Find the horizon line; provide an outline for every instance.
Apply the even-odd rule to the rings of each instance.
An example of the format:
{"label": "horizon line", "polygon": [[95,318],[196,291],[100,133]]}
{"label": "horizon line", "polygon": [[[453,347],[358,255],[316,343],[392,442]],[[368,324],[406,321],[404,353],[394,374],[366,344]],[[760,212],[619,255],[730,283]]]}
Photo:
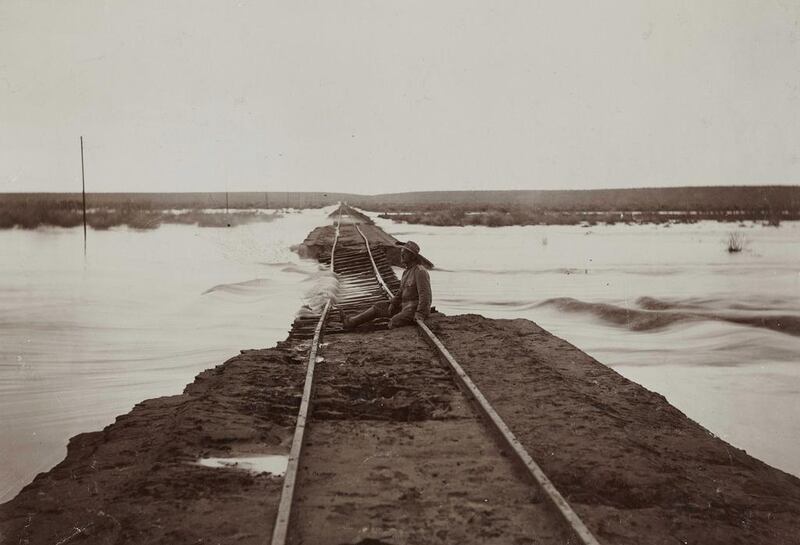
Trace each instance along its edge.
{"label": "horizon line", "polygon": [[[343,191],[331,191],[313,190],[297,191],[275,190],[234,190],[230,191],[220,190],[211,191],[205,190],[137,191],[87,191],[86,194],[101,194],[105,195],[124,194],[154,194],[158,195],[173,194],[236,194],[251,193],[349,195],[364,197],[428,193],[479,193],[546,192],[586,192],[619,191],[664,190],[693,189],[743,189],[800,188],[800,182],[795,184],[741,185],[734,184],[726,185],[697,185],[624,187],[552,189],[444,189],[375,193],[358,193]],[[82,193],[78,191],[61,191],[36,190],[32,191],[0,191],[0,195],[47,194],[54,195],[62,194],[66,195]]]}

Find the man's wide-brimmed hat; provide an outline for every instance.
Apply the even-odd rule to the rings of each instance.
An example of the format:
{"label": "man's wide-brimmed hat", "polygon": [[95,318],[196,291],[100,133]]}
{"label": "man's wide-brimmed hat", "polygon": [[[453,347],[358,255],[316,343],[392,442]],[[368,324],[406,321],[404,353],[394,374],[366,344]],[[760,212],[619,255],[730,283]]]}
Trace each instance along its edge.
{"label": "man's wide-brimmed hat", "polygon": [[412,253],[417,256],[424,266],[428,268],[433,268],[433,263],[420,254],[420,249],[418,244],[412,241],[402,242],[398,241],[394,244]]}
{"label": "man's wide-brimmed hat", "polygon": [[396,245],[400,246],[404,249],[407,250],[416,255],[420,255],[419,254],[420,249],[418,244],[412,241],[408,241],[404,243],[397,240]]}

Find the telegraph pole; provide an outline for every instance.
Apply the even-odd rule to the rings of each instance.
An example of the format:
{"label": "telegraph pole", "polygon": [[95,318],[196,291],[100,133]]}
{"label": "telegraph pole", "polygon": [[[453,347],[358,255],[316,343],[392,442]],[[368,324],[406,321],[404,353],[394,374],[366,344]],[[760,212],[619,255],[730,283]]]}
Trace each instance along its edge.
{"label": "telegraph pole", "polygon": [[225,208],[226,214],[229,214],[229,196],[228,183],[228,179],[226,175],[225,187],[226,191],[225,192],[225,202],[226,204]]}
{"label": "telegraph pole", "polygon": [[87,228],[86,205],[85,180],[84,155],[83,136],[80,137],[81,155],[82,183],[82,192],[83,214],[84,243],[84,256],[86,256],[87,250]]}

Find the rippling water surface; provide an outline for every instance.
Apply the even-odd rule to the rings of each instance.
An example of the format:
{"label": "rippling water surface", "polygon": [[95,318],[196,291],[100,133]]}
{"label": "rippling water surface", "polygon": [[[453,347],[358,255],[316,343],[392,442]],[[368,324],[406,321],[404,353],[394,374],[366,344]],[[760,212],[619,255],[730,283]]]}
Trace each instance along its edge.
{"label": "rippling water surface", "polygon": [[[413,226],[377,219],[382,228],[402,239],[415,239],[437,267],[431,274],[435,306],[450,314],[473,312],[496,318],[529,318],[667,399],[716,434],[773,465],[800,476],[800,224],[786,223],[777,229],[758,226],[741,228],[711,223],[665,227],[644,226],[461,228]],[[0,501],[8,500],[35,475],[64,459],[67,439],[77,433],[99,429],[143,399],[178,393],[199,371],[217,365],[243,348],[271,346],[285,337],[294,314],[307,299],[305,294],[320,276],[315,262],[302,260],[289,250],[316,226],[327,222],[327,209],[290,214],[276,221],[225,229],[170,225],[146,233],[121,229],[90,233],[88,260],[83,261],[81,229],[0,230]],[[749,240],[745,253],[729,255],[723,244],[730,229],[741,229]]]}
{"label": "rippling water surface", "polygon": [[[435,305],[447,314],[476,313],[495,318],[528,318],[575,345],[627,377],[665,396],[670,402],[718,436],[777,467],[800,476],[800,223],[784,222],[780,228],[707,222],[690,225],[654,226],[539,226],[498,228],[407,225],[376,218],[377,224],[401,240],[414,239],[438,268],[431,273]],[[725,249],[729,231],[742,231],[748,241],[744,252],[730,255]]]}
{"label": "rippling water surface", "polygon": [[228,228],[201,228],[183,225],[165,225],[151,231],[126,230],[89,231],[88,258],[84,261],[81,229],[0,230],[0,442],[0,502],[8,500],[39,472],[47,470],[65,457],[67,438],[81,432],[100,429],[146,398],[180,393],[199,371],[217,365],[245,348],[272,346],[284,338],[318,268],[315,262],[301,259],[289,249],[316,226],[327,222],[326,209],[290,213],[275,221]]}

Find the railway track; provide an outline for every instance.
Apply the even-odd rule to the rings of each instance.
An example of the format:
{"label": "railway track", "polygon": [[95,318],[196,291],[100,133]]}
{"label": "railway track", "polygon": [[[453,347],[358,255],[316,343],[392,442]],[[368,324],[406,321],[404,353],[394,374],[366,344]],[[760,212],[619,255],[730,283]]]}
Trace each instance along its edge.
{"label": "railway track", "polygon": [[[422,320],[416,320],[416,326],[429,348],[444,365],[436,371],[418,350],[404,371],[407,382],[421,381],[420,387],[432,390],[431,399],[452,399],[450,425],[446,430],[437,419],[420,424],[434,440],[426,446],[417,443],[412,433],[409,440],[390,440],[395,458],[403,465],[422,447],[430,453],[422,463],[436,466],[437,483],[430,483],[431,495],[463,497],[472,493],[497,503],[504,517],[496,522],[500,539],[481,539],[477,542],[505,543],[504,533],[527,536],[531,543],[572,543],[595,545],[599,543],[445,346]],[[325,406],[315,428],[316,438],[309,440],[308,428],[314,392],[321,342],[326,334],[342,333],[341,323],[331,312],[333,302],[329,299],[319,314],[296,319],[289,338],[310,344],[305,383],[271,544],[329,542],[320,526],[337,524],[336,517],[324,517],[326,488],[320,482],[332,477],[315,478],[308,466],[343,467],[348,474],[328,500],[335,503],[339,495],[359,496],[359,487],[368,486],[370,479],[383,478],[387,466],[376,466],[368,476],[358,475],[377,443],[383,444],[400,430],[390,424],[366,424],[370,418],[381,420],[380,412],[367,418],[357,410],[351,416],[355,422]],[[359,225],[365,217],[342,206],[335,224],[335,233],[330,255],[319,258],[340,280],[337,305],[349,312],[357,312],[389,297],[399,288],[399,283],[382,248],[372,246]],[[381,516],[404,543],[413,537],[396,528],[406,515],[392,512],[391,501],[370,513],[362,513],[363,520]],[[346,361],[348,335],[330,343],[325,352],[335,359]],[[343,455],[329,445],[344,441],[343,434],[352,439],[352,444]],[[468,478],[468,489],[459,489],[457,483],[472,471],[486,473],[482,478]],[[456,456],[443,450],[437,443],[460,442]],[[298,497],[302,473],[310,473],[306,479],[309,492],[305,497]],[[343,504],[351,511],[360,513],[358,500]],[[444,516],[446,524],[458,524],[458,520],[449,521],[440,506],[433,518]],[[352,229],[348,244],[342,244],[341,233]],[[340,524],[357,524],[349,517],[340,517]],[[342,387],[328,371],[333,388]],[[372,329],[384,329],[385,323],[376,322]],[[385,543],[374,539],[363,543]],[[379,439],[362,439],[371,434]],[[352,492],[347,487],[359,482]],[[440,480],[441,473],[451,473]],[[377,493],[386,493],[383,486]],[[439,541],[447,538],[437,534]]]}

